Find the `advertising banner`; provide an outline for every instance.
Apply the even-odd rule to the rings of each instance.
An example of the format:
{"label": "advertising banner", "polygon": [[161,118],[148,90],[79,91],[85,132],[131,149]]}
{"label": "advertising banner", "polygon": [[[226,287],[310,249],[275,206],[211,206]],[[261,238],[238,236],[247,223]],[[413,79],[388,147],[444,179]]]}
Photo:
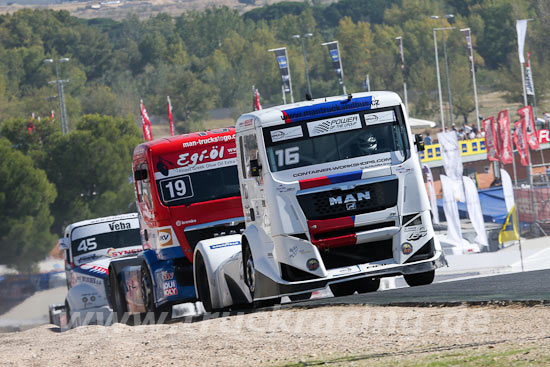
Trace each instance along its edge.
{"label": "advertising banner", "polygon": [[464,202],[464,194],[462,185],[463,167],[456,131],[449,131],[451,132],[438,133],[438,138],[441,149],[441,154],[445,171],[452,184],[453,188],[452,190],[455,196],[455,199]]}
{"label": "advertising banner", "polygon": [[328,48],[332,63],[334,69],[337,74],[339,80],[339,84],[342,85],[344,84],[342,64],[341,62],[341,58],[339,50],[338,41],[332,41],[334,42],[325,43],[325,44]]}
{"label": "advertising banner", "polygon": [[485,132],[485,137],[487,153],[487,156],[490,161],[499,161],[498,143],[497,143],[494,129],[495,121],[494,117],[492,116],[482,121],[482,125]]}
{"label": "advertising banner", "polygon": [[168,108],[168,115],[170,131],[170,135],[173,136],[174,136],[175,133],[174,128],[173,118],[171,101],[169,96],[167,96]]}
{"label": "advertising banner", "polygon": [[430,204],[432,215],[432,220],[434,224],[440,224],[439,213],[438,214],[437,202],[434,185],[433,176],[429,167],[424,164],[423,166],[423,170],[426,175],[426,180],[428,189],[428,193]]}
{"label": "advertising banner", "polygon": [[291,80],[288,61],[287,51],[286,47],[282,48],[276,49],[269,51],[273,51],[275,55],[281,74],[283,86],[285,93],[291,93]]}
{"label": "advertising banner", "polygon": [[145,141],[149,141],[153,140],[153,137],[151,129],[151,124],[146,110],[144,104],[142,100],[140,100],[140,111],[142,119],[142,127]]}
{"label": "advertising banner", "polygon": [[528,148],[526,133],[525,120],[522,119],[514,124],[515,128],[514,135],[514,143],[520,156],[522,166],[529,166]]}
{"label": "advertising banner", "polygon": [[474,241],[478,244],[483,246],[488,247],[488,243],[484,221],[480,203],[479,196],[477,189],[472,179],[464,175],[463,179],[465,190],[466,201],[467,205],[467,209],[470,220],[476,232],[476,237]]}
{"label": "advertising banner", "polygon": [[462,236],[458,208],[453,188],[454,184],[447,176],[441,174],[440,178],[443,192],[443,207],[447,222],[447,236],[451,240],[461,245],[461,253],[463,249],[462,244]]}
{"label": "advertising banner", "polygon": [[513,151],[510,132],[510,124],[508,112],[507,110],[503,110],[498,113],[497,121],[499,126],[498,130],[499,132],[500,148],[500,159],[502,163],[507,164],[511,164],[513,161]]}
{"label": "advertising banner", "polygon": [[527,24],[528,20],[526,19],[522,19],[524,20],[517,20],[516,26],[518,41],[518,49],[519,59],[520,63],[525,63],[524,55],[524,51],[525,39],[527,28]]}
{"label": "advertising banner", "polygon": [[525,120],[526,138],[529,146],[532,150],[536,150],[540,148],[539,145],[535,125],[532,107],[530,106],[526,106],[521,108],[517,111],[521,118]]}

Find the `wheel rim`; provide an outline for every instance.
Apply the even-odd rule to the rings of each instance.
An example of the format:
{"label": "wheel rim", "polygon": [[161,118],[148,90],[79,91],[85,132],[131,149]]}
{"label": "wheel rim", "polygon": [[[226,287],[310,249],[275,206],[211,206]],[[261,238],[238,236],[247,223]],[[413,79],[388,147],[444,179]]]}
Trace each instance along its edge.
{"label": "wheel rim", "polygon": [[246,276],[247,284],[251,293],[253,293],[255,289],[255,272],[253,260],[251,257],[249,257],[246,264]]}

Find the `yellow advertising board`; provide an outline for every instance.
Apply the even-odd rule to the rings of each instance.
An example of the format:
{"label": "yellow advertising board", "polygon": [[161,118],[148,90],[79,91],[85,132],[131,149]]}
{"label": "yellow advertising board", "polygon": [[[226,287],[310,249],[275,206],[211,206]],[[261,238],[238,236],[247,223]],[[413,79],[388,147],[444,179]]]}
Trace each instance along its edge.
{"label": "yellow advertising board", "polygon": [[[476,138],[478,139],[464,140],[458,141],[462,157],[463,156],[476,155],[486,153],[485,138]],[[441,160],[441,153],[440,144],[433,144],[431,145],[426,145],[424,151],[419,153],[422,163],[427,162]]]}

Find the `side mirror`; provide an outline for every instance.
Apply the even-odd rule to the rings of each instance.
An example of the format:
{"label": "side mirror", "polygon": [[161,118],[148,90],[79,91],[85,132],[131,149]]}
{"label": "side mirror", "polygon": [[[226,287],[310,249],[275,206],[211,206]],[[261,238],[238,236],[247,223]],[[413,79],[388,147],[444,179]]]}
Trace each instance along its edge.
{"label": "side mirror", "polygon": [[146,180],[148,177],[148,173],[146,169],[139,169],[134,172],[134,180],[137,181]]}
{"label": "side mirror", "polygon": [[58,246],[60,250],[69,250],[70,246],[70,243],[69,238],[65,237],[58,239]]}
{"label": "side mirror", "polygon": [[261,166],[258,161],[258,159],[251,159],[250,162],[250,168],[251,176],[254,177],[259,177],[260,175]]}
{"label": "side mirror", "polygon": [[423,135],[421,134],[415,134],[415,144],[417,148],[418,152],[426,150],[425,149]]}

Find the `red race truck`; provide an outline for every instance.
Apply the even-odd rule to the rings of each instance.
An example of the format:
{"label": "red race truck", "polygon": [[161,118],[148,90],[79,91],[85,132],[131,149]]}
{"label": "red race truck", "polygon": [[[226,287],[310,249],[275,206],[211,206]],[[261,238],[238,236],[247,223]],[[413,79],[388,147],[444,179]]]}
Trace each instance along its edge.
{"label": "red race truck", "polygon": [[193,255],[196,244],[203,239],[240,233],[245,229],[239,187],[234,128],[223,128],[160,139],[143,143],[135,148],[133,158],[134,182],[140,221],[143,250],[137,257],[113,263],[109,270],[112,308],[119,318],[125,313],[136,313],[170,311],[172,305],[197,300],[193,278]]}

